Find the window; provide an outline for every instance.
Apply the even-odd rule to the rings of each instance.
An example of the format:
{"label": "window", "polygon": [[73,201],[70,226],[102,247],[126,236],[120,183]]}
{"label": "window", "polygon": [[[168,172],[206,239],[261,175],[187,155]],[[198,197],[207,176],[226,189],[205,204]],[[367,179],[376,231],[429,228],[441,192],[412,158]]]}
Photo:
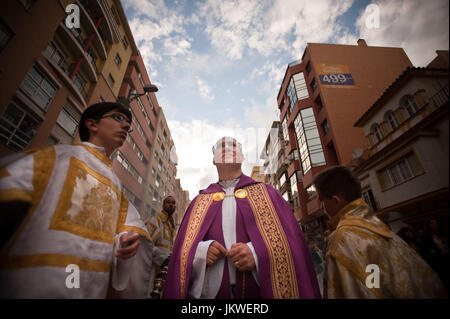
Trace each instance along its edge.
{"label": "window", "polygon": [[327,134],[329,131],[329,126],[327,120],[325,119],[323,123],[321,125],[325,134]]}
{"label": "window", "polygon": [[56,93],[56,89],[44,76],[38,69],[37,67],[33,66],[24,79],[20,87],[32,98],[34,102],[46,111],[52,99]]}
{"label": "window", "polygon": [[120,151],[117,152],[117,156],[116,158],[119,163],[127,170],[129,174],[135,178],[139,184],[142,184],[143,183],[143,179],[135,168],[123,155]]}
{"label": "window", "polygon": [[299,199],[298,188],[297,184],[298,180],[299,172],[296,171],[291,175],[290,180],[291,190],[293,202],[293,207],[292,207],[294,211],[298,209],[299,207]]}
{"label": "window", "polygon": [[[56,44],[55,42],[51,41],[45,50],[43,54],[48,58],[64,69],[64,65],[65,55],[62,51]],[[68,70],[63,70],[66,71]]]}
{"label": "window", "polygon": [[379,125],[378,124],[374,124],[372,127],[371,131],[374,136],[376,137],[376,141],[377,143],[383,140],[383,134]]}
{"label": "window", "polygon": [[153,103],[149,94],[147,95],[146,95],[150,105],[153,113],[155,117],[157,117],[157,113]]}
{"label": "window", "polygon": [[310,186],[306,189],[307,193],[307,199],[310,200],[315,196],[316,196],[317,192],[314,184]]}
{"label": "window", "polygon": [[115,58],[114,59],[115,63],[119,68],[121,65],[122,61],[119,55],[120,54],[116,54]]}
{"label": "window", "polygon": [[297,100],[301,100],[309,97],[304,76],[304,75],[301,71],[300,73],[294,74],[291,78],[290,83],[287,90],[287,95],[289,96],[290,100],[290,112],[292,112],[294,106],[297,101]]}
{"label": "window", "polygon": [[20,107],[14,103],[10,103],[0,118],[0,141],[15,151],[20,151],[26,148],[36,133],[41,121],[41,120],[33,115],[24,108]]}
{"label": "window", "polygon": [[306,70],[308,74],[311,72],[311,65],[310,61],[309,61],[306,66]]}
{"label": "window", "polygon": [[417,105],[414,100],[414,99],[411,95],[407,95],[403,97],[400,104],[403,106],[411,118],[419,109]]}
{"label": "window", "polygon": [[313,111],[311,107],[302,110],[298,113],[294,121],[296,135],[299,148],[301,162],[303,170],[303,174],[306,174],[312,166],[314,167],[324,165],[326,164],[324,155]]}
{"label": "window", "polygon": [[317,84],[314,78],[311,82],[311,88],[313,92],[314,92],[317,87]]}
{"label": "window", "polygon": [[283,193],[282,196],[288,203],[289,201],[289,195],[287,191]]}
{"label": "window", "polygon": [[285,116],[282,122],[282,129],[283,137],[284,141],[289,141],[288,129],[287,124],[287,116]]}
{"label": "window", "polygon": [[76,73],[73,78],[73,80],[72,80],[74,84],[78,89],[82,94],[84,91],[84,86],[86,83],[86,82],[82,76],[78,73]]}
{"label": "window", "polygon": [[383,189],[386,189],[402,183],[422,173],[423,173],[423,169],[414,153],[410,152],[405,156],[398,160],[393,164],[382,169],[377,172],[379,177],[380,182]]}
{"label": "window", "polygon": [[68,133],[73,137],[74,137],[77,131],[78,125],[79,122],[81,118],[81,114],[76,108],[72,106],[68,103],[66,103],[66,104],[60,113],[57,119],[57,123]]}
{"label": "window", "polygon": [[155,176],[156,172],[154,168],[152,166],[152,175]]}
{"label": "window", "polygon": [[141,161],[146,159],[144,157],[144,156],[141,150],[138,146],[134,140],[131,136],[132,135],[128,134],[126,139],[128,143],[129,143],[131,147],[135,152],[137,156]]}
{"label": "window", "polygon": [[390,111],[385,115],[386,119],[390,125],[392,131],[396,130],[396,129],[399,125],[398,121],[394,113],[395,112]]}
{"label": "window", "polygon": [[138,73],[138,77],[140,82],[143,88],[144,86],[145,88],[145,85],[144,81],[142,77],[142,74],[140,73]]}
{"label": "window", "polygon": [[109,74],[107,81],[110,87],[113,88],[115,81],[111,74]]}
{"label": "window", "polygon": [[375,199],[371,190],[372,189],[367,189],[362,191],[362,196],[365,201],[373,211],[377,211],[378,210]]}
{"label": "window", "polygon": [[128,45],[128,43],[124,35],[122,38],[122,42],[124,49],[127,49]]}

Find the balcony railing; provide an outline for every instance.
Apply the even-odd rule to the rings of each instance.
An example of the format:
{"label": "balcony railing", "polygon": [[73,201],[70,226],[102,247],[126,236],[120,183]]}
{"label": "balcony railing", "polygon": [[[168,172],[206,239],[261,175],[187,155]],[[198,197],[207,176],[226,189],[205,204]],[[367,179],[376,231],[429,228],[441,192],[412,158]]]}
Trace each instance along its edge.
{"label": "balcony railing", "polygon": [[437,92],[437,93],[430,97],[430,100],[436,108],[437,108],[441,106],[449,101],[449,86],[447,85]]}

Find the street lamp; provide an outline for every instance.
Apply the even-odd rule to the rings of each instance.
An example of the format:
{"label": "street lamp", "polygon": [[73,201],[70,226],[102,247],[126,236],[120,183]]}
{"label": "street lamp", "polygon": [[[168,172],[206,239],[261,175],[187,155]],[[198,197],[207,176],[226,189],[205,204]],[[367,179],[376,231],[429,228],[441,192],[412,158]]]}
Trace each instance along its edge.
{"label": "street lamp", "polygon": [[144,91],[144,93],[137,94],[135,89],[130,89],[126,100],[127,106],[135,99],[148,93],[155,92],[159,91],[158,90],[157,86],[151,84],[147,86],[145,86],[143,87]]}

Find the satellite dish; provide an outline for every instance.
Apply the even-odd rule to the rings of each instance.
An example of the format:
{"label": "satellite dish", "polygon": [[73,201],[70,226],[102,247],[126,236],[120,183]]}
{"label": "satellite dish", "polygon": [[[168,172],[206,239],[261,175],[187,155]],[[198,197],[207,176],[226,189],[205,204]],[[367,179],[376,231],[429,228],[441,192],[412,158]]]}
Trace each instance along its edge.
{"label": "satellite dish", "polygon": [[363,153],[363,150],[360,148],[356,148],[358,149],[354,149],[352,153],[352,157],[355,159],[357,159],[361,157]]}

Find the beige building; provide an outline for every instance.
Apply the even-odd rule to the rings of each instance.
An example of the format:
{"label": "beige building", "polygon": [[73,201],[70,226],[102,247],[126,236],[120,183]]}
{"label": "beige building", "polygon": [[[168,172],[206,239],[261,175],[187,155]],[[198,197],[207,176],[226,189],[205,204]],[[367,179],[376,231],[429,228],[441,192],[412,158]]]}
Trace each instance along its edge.
{"label": "beige building", "polygon": [[426,68],[411,67],[406,69],[384,92],[354,125],[362,128],[369,146],[365,151],[355,154],[358,164],[355,169],[362,183],[364,197],[381,218],[389,224],[394,232],[403,226],[407,225],[420,230],[425,219],[431,217],[440,219],[448,229],[448,218],[449,154],[449,88],[448,51],[438,51],[438,57]]}
{"label": "beige building", "polygon": [[[145,219],[161,208],[162,198],[176,189],[176,168],[168,162],[169,154],[173,147],[169,129],[154,93],[149,92],[128,103],[127,99],[133,97],[129,92],[143,93],[151,83],[142,58],[136,45],[120,0],[60,0],[30,1],[14,0],[0,2],[0,115],[0,156],[32,148],[59,143],[78,143],[79,139],[76,134],[81,115],[87,106],[102,101],[119,101],[130,106],[133,116],[132,131],[122,147],[113,156],[113,169],[122,182],[125,194]],[[66,18],[75,11],[66,12],[67,5],[75,5],[79,13],[80,28],[69,25]]]}
{"label": "beige building", "polygon": [[264,171],[264,167],[262,166],[254,166],[252,169],[252,171],[250,177],[256,181],[260,182],[264,182],[265,178]]}

